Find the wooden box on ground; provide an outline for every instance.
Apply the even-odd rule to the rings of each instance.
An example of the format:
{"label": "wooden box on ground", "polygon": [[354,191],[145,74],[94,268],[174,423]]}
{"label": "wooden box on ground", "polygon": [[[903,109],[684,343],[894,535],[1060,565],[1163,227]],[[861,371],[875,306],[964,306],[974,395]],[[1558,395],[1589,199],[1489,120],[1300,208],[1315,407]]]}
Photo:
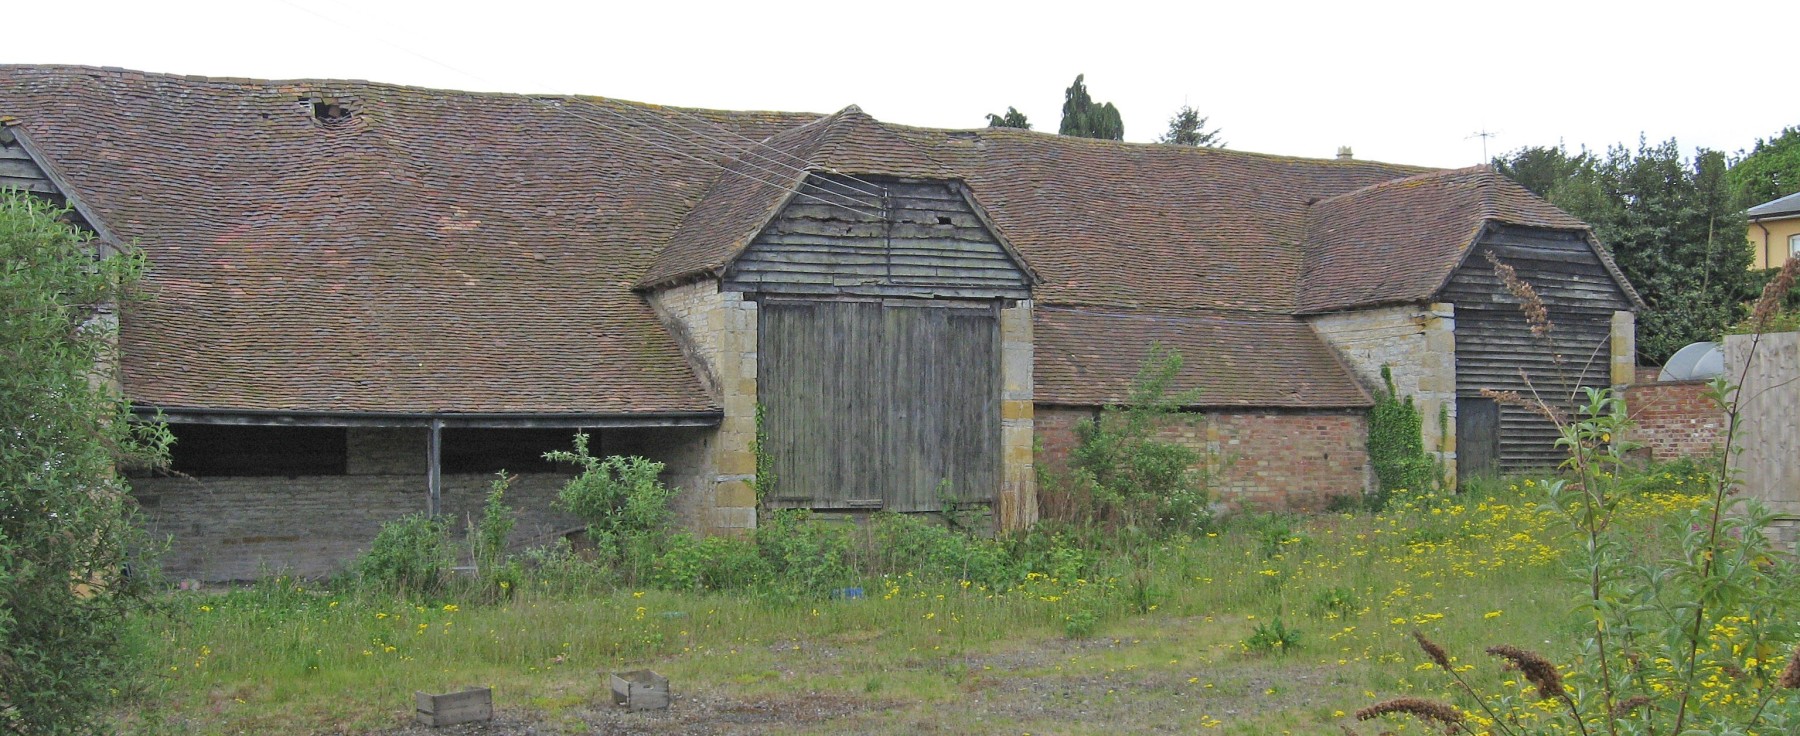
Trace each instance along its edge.
{"label": "wooden box on ground", "polygon": [[624,706],[633,711],[660,709],[666,709],[669,704],[669,681],[667,677],[646,669],[613,674],[610,679],[615,704]]}
{"label": "wooden box on ground", "polygon": [[491,689],[483,687],[439,695],[434,695],[422,692],[415,692],[417,719],[422,724],[433,727],[444,726],[479,721],[490,721],[493,715]]}

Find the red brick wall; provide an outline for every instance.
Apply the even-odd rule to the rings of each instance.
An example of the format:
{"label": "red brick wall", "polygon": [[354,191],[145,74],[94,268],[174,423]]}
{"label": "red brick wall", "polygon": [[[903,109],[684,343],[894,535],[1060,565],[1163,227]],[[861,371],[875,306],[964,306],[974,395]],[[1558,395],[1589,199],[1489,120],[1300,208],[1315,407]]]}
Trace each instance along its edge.
{"label": "red brick wall", "polygon": [[[1161,429],[1162,436],[1202,451],[1208,458],[1215,498],[1237,509],[1247,504],[1258,510],[1312,511],[1322,509],[1332,496],[1364,494],[1368,477],[1367,424],[1362,412],[1217,412],[1185,415]],[[1074,427],[1079,420],[1095,416],[1093,409],[1038,406],[1034,421],[1042,464],[1051,473],[1064,469],[1076,442]]]}
{"label": "red brick wall", "polygon": [[1703,395],[1707,384],[1703,381],[1637,383],[1625,390],[1627,412],[1638,424],[1630,439],[1645,446],[1653,461],[1666,461],[1682,457],[1708,454],[1721,440],[1725,422],[1722,412]]}

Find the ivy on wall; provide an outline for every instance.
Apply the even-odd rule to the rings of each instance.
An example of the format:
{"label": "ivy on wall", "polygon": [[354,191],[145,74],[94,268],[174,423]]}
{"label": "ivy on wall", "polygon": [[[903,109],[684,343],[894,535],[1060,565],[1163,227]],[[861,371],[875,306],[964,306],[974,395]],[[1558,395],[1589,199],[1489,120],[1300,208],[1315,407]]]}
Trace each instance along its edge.
{"label": "ivy on wall", "polygon": [[1373,507],[1380,508],[1394,491],[1403,489],[1416,491],[1437,488],[1440,476],[1436,460],[1425,451],[1422,435],[1422,415],[1410,396],[1401,397],[1397,392],[1389,366],[1385,365],[1380,369],[1385,391],[1377,392],[1369,420],[1368,453],[1377,477],[1378,489],[1370,500]]}

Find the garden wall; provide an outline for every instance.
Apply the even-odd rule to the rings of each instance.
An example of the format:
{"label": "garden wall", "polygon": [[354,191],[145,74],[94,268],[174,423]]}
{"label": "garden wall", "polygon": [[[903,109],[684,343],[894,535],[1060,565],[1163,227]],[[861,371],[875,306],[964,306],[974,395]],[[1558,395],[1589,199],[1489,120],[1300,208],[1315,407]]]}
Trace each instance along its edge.
{"label": "garden wall", "polygon": [[[1170,420],[1160,431],[1160,436],[1204,452],[1215,498],[1230,507],[1263,510],[1314,511],[1323,509],[1333,496],[1362,496],[1369,488],[1366,417],[1362,411],[1215,411],[1183,414]],[[1036,407],[1036,429],[1041,459],[1053,473],[1064,470],[1078,442],[1073,428],[1080,420],[1097,416],[1093,408],[1042,406]]]}
{"label": "garden wall", "polygon": [[1653,461],[1662,462],[1684,457],[1705,456],[1722,442],[1725,423],[1724,415],[1713,402],[1705,397],[1706,381],[1683,381],[1655,382],[1655,372],[1640,370],[1638,374],[1639,381],[1627,387],[1624,392],[1628,414],[1637,422],[1630,439],[1643,445]]}

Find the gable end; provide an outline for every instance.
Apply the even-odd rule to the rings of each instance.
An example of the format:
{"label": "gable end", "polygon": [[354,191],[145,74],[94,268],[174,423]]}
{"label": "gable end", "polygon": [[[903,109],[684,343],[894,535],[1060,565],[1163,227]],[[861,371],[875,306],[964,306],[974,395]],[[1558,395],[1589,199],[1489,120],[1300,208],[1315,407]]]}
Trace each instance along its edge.
{"label": "gable end", "polygon": [[[947,180],[884,178],[851,180],[837,175],[811,174],[801,188],[726,269],[721,285],[724,290],[777,295],[899,297],[1019,300],[1029,298],[1032,278],[957,182]],[[858,193],[873,183],[882,187],[884,194],[876,198]]]}

